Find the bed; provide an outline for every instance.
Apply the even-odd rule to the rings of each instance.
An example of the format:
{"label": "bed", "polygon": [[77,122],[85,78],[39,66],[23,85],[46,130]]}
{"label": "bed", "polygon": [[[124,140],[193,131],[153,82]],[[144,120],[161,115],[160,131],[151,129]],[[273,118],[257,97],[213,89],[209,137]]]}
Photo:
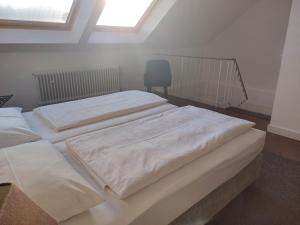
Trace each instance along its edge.
{"label": "bed", "polygon": [[129,112],[125,110],[123,114],[117,114],[113,117],[107,117],[76,127],[71,127],[60,130],[55,130],[44,120],[40,116],[33,112],[25,113],[23,115],[31,128],[37,133],[41,135],[43,139],[51,142],[57,151],[61,152],[66,160],[72,167],[77,172],[96,190],[104,201],[100,205],[63,222],[64,225],[130,225],[166,225],[170,223],[197,203],[203,205],[203,212],[201,224],[205,224],[210,219],[237,194],[241,192],[244,188],[254,181],[259,172],[260,164],[260,155],[264,145],[266,133],[252,128],[221,145],[217,147],[212,151],[188,163],[182,167],[139,190],[123,199],[117,197],[101,187],[84,167],[76,161],[70,152],[66,143],[70,140],[83,137],[92,133],[115,129],[121,126],[147,119],[151,117],[159,117],[172,111],[176,111],[177,107],[162,101],[160,104],[153,104],[148,107],[141,108]]}
{"label": "bed", "polygon": [[[41,202],[44,210],[50,209],[54,211],[46,211],[60,219],[62,225],[117,225],[141,224],[152,225],[167,225],[195,204],[202,205],[200,213],[203,220],[200,224],[204,224],[232,199],[236,195],[253,182],[259,173],[260,163],[260,154],[264,144],[265,132],[252,129],[246,133],[234,139],[210,153],[194,161],[123,200],[118,199],[96,184],[94,179],[69,155],[64,142],[58,143],[54,146],[47,142],[43,141],[16,146],[0,151],[0,181],[7,182],[6,177],[17,176],[16,182],[27,189],[23,191]],[[64,211],[57,211],[57,207],[63,208],[67,206],[65,201],[61,202],[60,192],[62,187],[69,189],[69,185],[53,185],[54,173],[56,182],[64,176],[68,181],[72,177],[84,185],[76,186],[72,190],[71,196],[66,197],[67,191],[63,196],[71,202],[78,198],[77,194],[84,198],[82,190],[95,190],[96,194],[90,191],[93,203],[86,202],[95,206],[87,207],[74,202],[67,208],[82,207],[80,215],[71,209],[66,216]],[[52,197],[51,201],[46,200],[50,191]],[[38,185],[32,187],[31,180]],[[46,199],[42,196],[47,192]],[[80,186],[89,188],[79,189]],[[7,156],[8,161],[4,160]]]}
{"label": "bed", "polygon": [[[194,161],[188,165],[156,182],[131,196],[125,200],[119,200],[101,189],[94,181],[92,177],[76,163],[68,153],[64,142],[55,144],[56,148],[62,152],[71,165],[97,189],[102,197],[106,201],[100,205],[63,223],[65,225],[82,225],[86,224],[93,225],[123,225],[127,224],[146,225],[152,225],[169,224],[180,215],[186,211],[195,204],[203,199],[216,189],[221,189],[222,194],[218,196],[217,206],[225,205],[230,200],[223,197],[225,195],[234,197],[232,193],[239,193],[256,178],[259,168],[259,156],[264,146],[265,132],[260,131],[252,128],[250,131],[240,136],[220,147],[211,153]],[[246,182],[248,185],[234,186],[234,189],[226,189],[222,190],[222,184],[231,180],[249,165],[252,165],[250,173],[245,172],[247,176],[240,177],[240,183]],[[210,219],[217,211],[214,211],[206,220]],[[222,202],[225,199],[226,203]]]}

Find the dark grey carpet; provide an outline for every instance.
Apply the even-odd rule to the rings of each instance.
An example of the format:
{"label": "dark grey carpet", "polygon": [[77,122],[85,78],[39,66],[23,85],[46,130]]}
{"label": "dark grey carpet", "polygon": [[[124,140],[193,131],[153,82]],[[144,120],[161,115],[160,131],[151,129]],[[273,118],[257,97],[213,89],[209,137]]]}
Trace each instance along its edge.
{"label": "dark grey carpet", "polygon": [[[215,218],[207,225],[300,225],[300,162],[289,160],[271,153],[264,153],[264,157],[261,175],[258,180],[239,195],[228,205],[215,216]],[[186,214],[185,217],[177,219],[177,224],[191,224],[186,221]],[[193,213],[191,216],[198,216]]]}

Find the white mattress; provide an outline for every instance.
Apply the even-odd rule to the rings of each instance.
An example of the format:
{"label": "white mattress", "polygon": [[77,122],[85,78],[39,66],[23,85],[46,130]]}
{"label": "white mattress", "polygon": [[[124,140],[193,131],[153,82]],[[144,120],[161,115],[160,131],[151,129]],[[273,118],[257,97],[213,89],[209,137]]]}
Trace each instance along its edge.
{"label": "white mattress", "polygon": [[169,223],[222,184],[237,174],[253,160],[262,151],[266,133],[255,129],[252,130],[240,136],[182,168],[172,173],[153,184],[145,188],[124,200],[118,200],[95,184],[90,176],[76,164],[68,155],[64,141],[55,145],[65,156],[75,169],[85,177],[99,192],[102,198],[106,200],[104,203],[63,223],[65,225],[125,225],[129,224],[148,225],[157,225]]}
{"label": "white mattress", "polygon": [[136,120],[141,118],[159,113],[175,108],[176,106],[169,104],[165,104],[149,109],[127,115],[114,118],[79,127],[66,130],[59,132],[57,132],[50,127],[38,116],[32,112],[23,113],[24,118],[28,123],[32,130],[39,134],[42,138],[51,142],[52,143],[57,143],[65,140],[69,138],[73,137],[93,131],[98,130],[117,125],[131,121]]}
{"label": "white mattress", "polygon": [[85,125],[132,113],[151,108],[167,103],[167,100],[155,94],[136,90],[129,90],[131,91],[118,92],[107,95],[92,97],[78,100],[55,104],[39,107],[33,110],[33,112],[40,116],[44,121],[56,131],[60,131]]}

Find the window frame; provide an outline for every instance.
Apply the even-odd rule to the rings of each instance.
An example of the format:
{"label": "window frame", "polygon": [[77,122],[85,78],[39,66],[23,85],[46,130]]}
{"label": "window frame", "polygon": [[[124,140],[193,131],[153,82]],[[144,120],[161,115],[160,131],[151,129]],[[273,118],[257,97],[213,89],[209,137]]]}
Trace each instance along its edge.
{"label": "window frame", "polygon": [[65,23],[52,22],[34,21],[20,20],[0,19],[0,29],[24,29],[45,30],[71,30],[73,26],[78,9],[79,5],[79,0],[73,0],[73,2],[68,15],[67,19]]}
{"label": "window frame", "polygon": [[[149,16],[152,11],[159,0],[153,0],[147,9],[139,20],[135,27],[114,26],[97,25],[96,23],[96,27],[95,30],[99,32],[135,32],[139,31],[146,20]],[[104,8],[103,8],[100,14],[99,15],[97,22],[98,22],[99,19]]]}

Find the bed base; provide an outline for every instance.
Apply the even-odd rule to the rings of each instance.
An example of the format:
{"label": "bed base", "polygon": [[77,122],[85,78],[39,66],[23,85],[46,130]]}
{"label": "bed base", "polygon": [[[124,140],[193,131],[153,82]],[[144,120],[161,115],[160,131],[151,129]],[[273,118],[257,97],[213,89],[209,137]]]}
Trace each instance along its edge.
{"label": "bed base", "polygon": [[218,188],[212,192],[182,215],[175,220],[169,225],[190,225],[195,224],[200,225],[204,225],[207,223],[220,211],[237,196],[257,179],[259,176],[261,168],[263,155],[261,154],[254,160],[237,175],[226,182]]}

